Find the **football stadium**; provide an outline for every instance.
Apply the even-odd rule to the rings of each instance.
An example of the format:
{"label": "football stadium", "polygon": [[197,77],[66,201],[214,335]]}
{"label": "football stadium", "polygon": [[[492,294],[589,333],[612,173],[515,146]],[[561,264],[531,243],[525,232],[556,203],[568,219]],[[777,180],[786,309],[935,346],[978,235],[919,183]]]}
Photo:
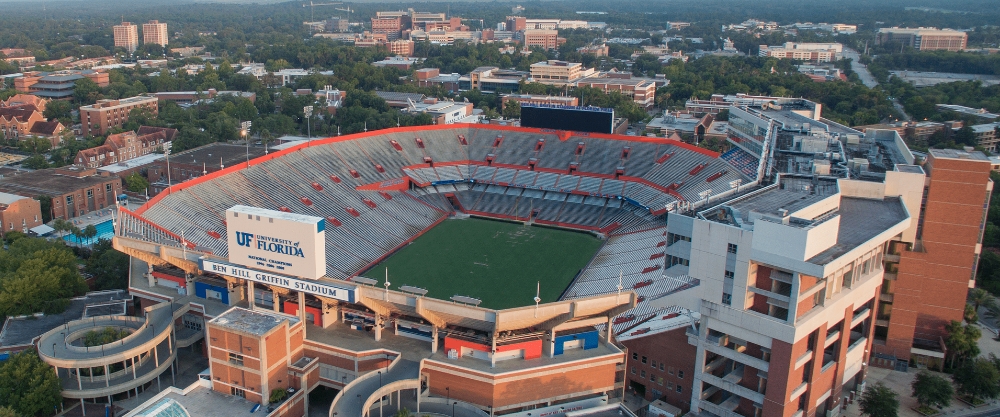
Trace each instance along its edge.
{"label": "football stadium", "polygon": [[[269,406],[276,415],[299,415],[309,407],[307,394],[317,389],[337,390],[329,415],[365,415],[382,407],[406,406],[411,410],[452,404],[468,415],[525,415],[536,410],[577,410],[614,403],[624,393],[624,353],[606,330],[625,312],[656,311],[654,299],[698,285],[698,280],[665,271],[685,261],[666,255],[666,212],[706,205],[716,197],[733,194],[758,179],[761,162],[746,152],[721,155],[670,139],[484,125],[446,125],[398,128],[308,142],[177,184],[134,211],[120,209],[114,245],[133,259],[129,288],[145,310],[170,302],[176,322],[193,331],[165,339],[179,347],[202,346],[211,364],[211,390],[245,398],[248,402],[269,405],[268,393],[277,387],[293,393],[287,399]],[[151,379],[123,374],[119,383],[63,387],[77,398],[91,398],[140,387]]]}

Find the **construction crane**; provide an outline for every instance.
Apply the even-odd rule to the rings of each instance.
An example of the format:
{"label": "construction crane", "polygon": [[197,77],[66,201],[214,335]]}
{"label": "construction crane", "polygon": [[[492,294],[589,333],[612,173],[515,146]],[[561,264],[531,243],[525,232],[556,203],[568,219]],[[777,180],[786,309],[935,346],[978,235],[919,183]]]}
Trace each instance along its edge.
{"label": "construction crane", "polygon": [[[311,11],[311,17],[310,22],[311,22],[315,21],[314,14],[314,7],[317,6],[322,6],[341,5],[344,3],[343,2],[321,3],[315,3],[311,0],[310,1],[308,5],[310,7]],[[306,7],[306,4],[303,4],[303,7]]]}

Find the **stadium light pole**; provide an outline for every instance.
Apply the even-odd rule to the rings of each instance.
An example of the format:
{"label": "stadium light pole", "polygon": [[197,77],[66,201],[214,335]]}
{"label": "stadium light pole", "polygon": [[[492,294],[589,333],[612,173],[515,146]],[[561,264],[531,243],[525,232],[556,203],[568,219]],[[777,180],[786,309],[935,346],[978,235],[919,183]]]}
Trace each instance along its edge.
{"label": "stadium light pole", "polygon": [[306,117],[307,121],[307,130],[308,138],[311,139],[311,117],[313,113],[314,107],[312,106],[306,106],[303,108],[304,116]]}
{"label": "stadium light pole", "polygon": [[537,317],[537,314],[540,301],[541,301],[540,296],[540,281],[536,282],[536,295],[533,299],[536,305],[535,307],[534,317],[538,318]]}
{"label": "stadium light pole", "polygon": [[248,135],[252,125],[252,121],[245,121],[241,123],[241,135],[244,139],[246,143],[246,153],[247,167],[249,167],[249,139]]}

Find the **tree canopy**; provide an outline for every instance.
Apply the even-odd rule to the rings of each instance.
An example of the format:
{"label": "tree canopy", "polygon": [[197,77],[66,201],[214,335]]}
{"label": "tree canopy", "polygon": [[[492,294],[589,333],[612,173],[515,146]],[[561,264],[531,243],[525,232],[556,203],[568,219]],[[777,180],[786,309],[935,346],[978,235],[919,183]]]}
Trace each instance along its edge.
{"label": "tree canopy", "polygon": [[899,404],[898,395],[889,388],[881,383],[876,384],[866,387],[861,396],[859,403],[862,415],[870,417],[897,417]]}
{"label": "tree canopy", "polygon": [[0,362],[0,391],[5,394],[0,396],[0,406],[9,408],[21,416],[33,416],[41,414],[50,415],[62,400],[60,382],[53,368],[41,360],[34,350],[27,350],[12,356],[5,362]]}
{"label": "tree canopy", "polygon": [[54,242],[39,238],[23,237],[10,243],[8,250],[0,251],[0,315],[7,316],[30,314],[38,312],[61,313],[68,304],[68,298],[81,294],[86,291],[86,286],[79,274],[75,257],[72,250],[60,241]]}

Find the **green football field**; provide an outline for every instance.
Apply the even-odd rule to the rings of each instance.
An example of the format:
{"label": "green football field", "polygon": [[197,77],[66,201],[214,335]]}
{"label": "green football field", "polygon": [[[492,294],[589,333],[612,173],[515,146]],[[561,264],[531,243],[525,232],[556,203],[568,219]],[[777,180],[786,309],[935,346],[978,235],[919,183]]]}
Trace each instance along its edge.
{"label": "green football field", "polygon": [[580,269],[584,268],[603,243],[600,239],[585,233],[474,218],[446,220],[362,275],[384,282],[386,266],[393,289],[406,285],[428,289],[428,297],[447,300],[454,295],[468,296],[482,300],[482,308],[502,309],[532,305],[536,292],[536,282],[540,282],[540,297],[543,303],[556,301]]}

